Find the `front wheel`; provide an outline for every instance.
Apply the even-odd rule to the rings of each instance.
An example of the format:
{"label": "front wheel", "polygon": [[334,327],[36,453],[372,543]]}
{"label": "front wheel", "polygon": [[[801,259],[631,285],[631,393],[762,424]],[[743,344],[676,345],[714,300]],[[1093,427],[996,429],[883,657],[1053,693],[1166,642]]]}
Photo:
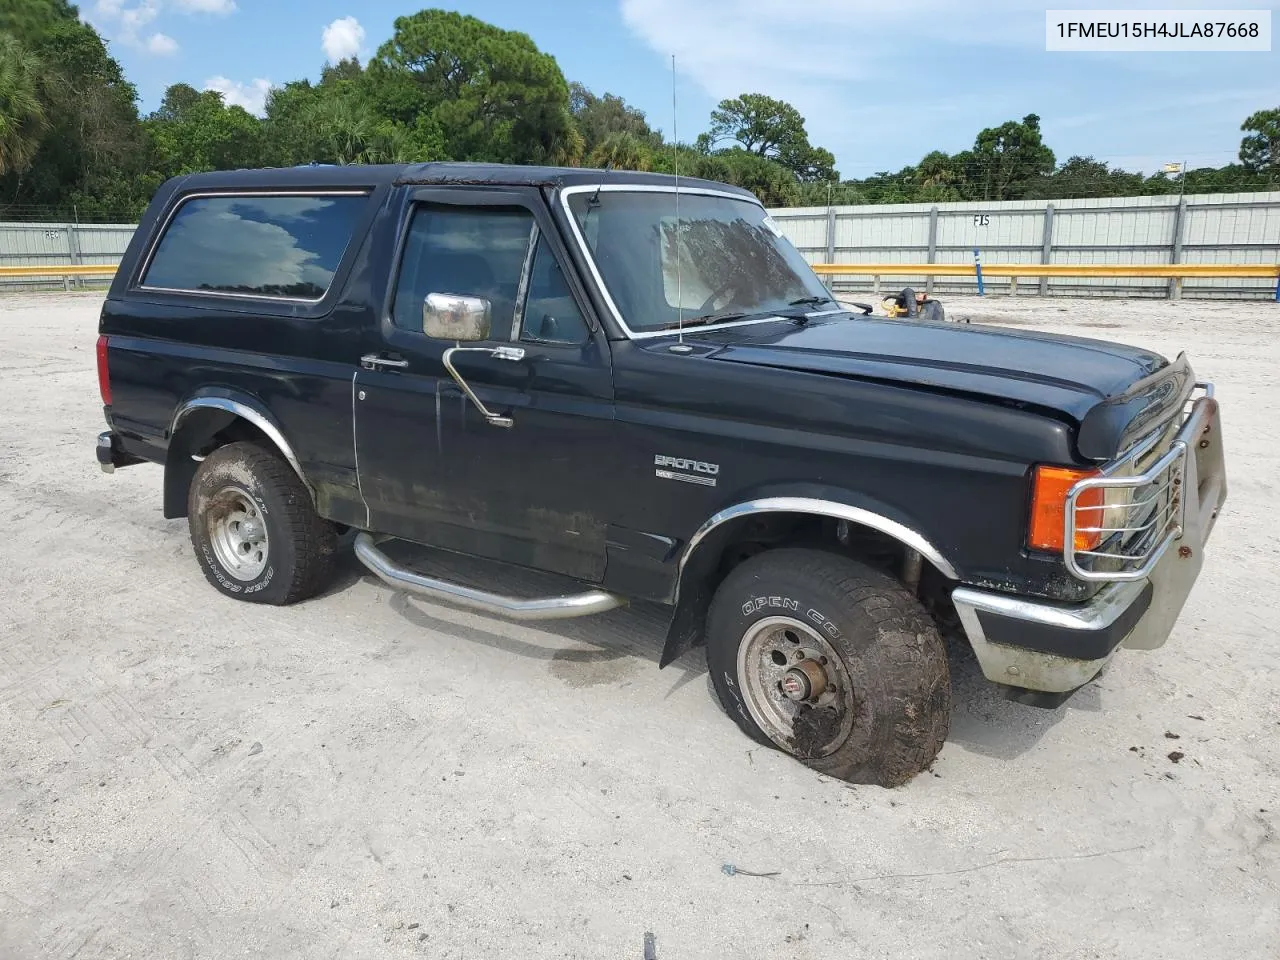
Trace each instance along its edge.
{"label": "front wheel", "polygon": [[950,678],[945,646],[935,625],[915,599],[899,583],[853,559],[819,550],[786,548],[762,553],[735,568],[716,591],[707,619],[707,656],[713,684],[724,707],[748,736],[797,757],[812,768],[847,781],[897,787],[930,766],[947,737],[950,715]]}

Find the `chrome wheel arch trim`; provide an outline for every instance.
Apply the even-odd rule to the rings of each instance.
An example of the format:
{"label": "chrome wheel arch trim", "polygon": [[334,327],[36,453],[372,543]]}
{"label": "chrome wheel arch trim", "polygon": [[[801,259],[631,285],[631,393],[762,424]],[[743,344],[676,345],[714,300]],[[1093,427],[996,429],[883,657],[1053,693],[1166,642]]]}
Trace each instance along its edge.
{"label": "chrome wheel arch trim", "polygon": [[703,541],[716,529],[726,523],[744,516],[763,513],[798,513],[844,520],[884,533],[910,549],[914,550],[936,567],[947,578],[957,581],[961,578],[951,562],[919,532],[899,522],[872,511],[842,503],[814,498],[778,496],[747,501],[728,507],[709,518],[690,539],[679,563],[676,594],[678,600],[686,565]]}
{"label": "chrome wheel arch trim", "polygon": [[260,429],[277,448],[280,453],[303,482],[310,488],[299,462],[291,446],[276,425],[259,411],[247,404],[230,398],[205,396],[193,398],[185,402],[176,412],[169,431],[170,443],[177,432],[182,422],[193,412],[200,409],[213,409],[233,414],[244,419]]}

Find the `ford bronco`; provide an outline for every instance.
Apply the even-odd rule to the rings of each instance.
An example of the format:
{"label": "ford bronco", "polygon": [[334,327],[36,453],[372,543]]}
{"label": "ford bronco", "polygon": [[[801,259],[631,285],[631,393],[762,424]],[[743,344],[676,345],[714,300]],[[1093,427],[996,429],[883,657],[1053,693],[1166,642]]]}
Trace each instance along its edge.
{"label": "ford bronco", "polygon": [[[1052,705],[1093,679],[1120,647],[1150,649],[1164,644],[1202,566],[1204,546],[1227,494],[1218,403],[1187,361],[1112,343],[1001,328],[866,316],[840,305],[749,192],[720,184],[654,174],[444,163],[221,172],[180,177],[160,188],[131,242],[101,311],[97,359],[107,427],[96,446],[104,470],[150,461],[163,466],[163,516],[187,519],[196,560],[215,590],[237,600],[281,605],[323,592],[348,534],[358,559],[392,588],[521,621],[587,616],[642,598],[671,608],[661,667],[701,643],[721,704],[746,734],[836,778],[899,785],[930,765],[948,734],[951,691],[945,636],[969,643],[982,672],[1012,698]],[[561,595],[522,598],[426,576],[396,557],[398,540],[566,577]]]}

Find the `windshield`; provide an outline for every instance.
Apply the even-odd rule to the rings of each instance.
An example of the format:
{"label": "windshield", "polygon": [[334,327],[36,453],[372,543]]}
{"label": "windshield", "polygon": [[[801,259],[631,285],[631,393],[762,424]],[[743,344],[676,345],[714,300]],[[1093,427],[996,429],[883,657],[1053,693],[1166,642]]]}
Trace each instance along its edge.
{"label": "windshield", "polygon": [[828,292],[793,245],[781,233],[762,208],[749,200],[684,192],[680,193],[678,230],[674,192],[602,191],[594,203],[590,191],[569,196],[568,205],[608,290],[628,328],[635,333],[675,328],[678,320],[711,323],[782,311],[795,313],[794,301],[810,298],[828,299]]}

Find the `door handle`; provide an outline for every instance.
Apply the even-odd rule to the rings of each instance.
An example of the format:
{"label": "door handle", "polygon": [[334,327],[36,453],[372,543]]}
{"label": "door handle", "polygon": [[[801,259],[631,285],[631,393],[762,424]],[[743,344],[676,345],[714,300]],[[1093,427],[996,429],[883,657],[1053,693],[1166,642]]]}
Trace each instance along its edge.
{"label": "door handle", "polygon": [[409,366],[409,361],[401,359],[393,359],[375,354],[365,354],[360,361],[361,365],[364,369],[371,370],[382,368],[404,369]]}

